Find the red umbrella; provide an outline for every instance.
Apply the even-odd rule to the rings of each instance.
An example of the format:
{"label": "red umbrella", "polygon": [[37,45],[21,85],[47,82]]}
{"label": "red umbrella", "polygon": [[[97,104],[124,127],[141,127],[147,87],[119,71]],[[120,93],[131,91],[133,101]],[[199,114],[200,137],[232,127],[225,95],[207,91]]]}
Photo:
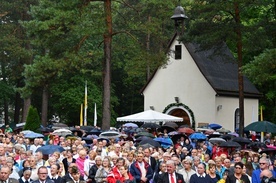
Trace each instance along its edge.
{"label": "red umbrella", "polygon": [[191,134],[195,132],[193,129],[186,127],[182,127],[184,128],[178,128],[177,132],[178,131],[180,133]]}

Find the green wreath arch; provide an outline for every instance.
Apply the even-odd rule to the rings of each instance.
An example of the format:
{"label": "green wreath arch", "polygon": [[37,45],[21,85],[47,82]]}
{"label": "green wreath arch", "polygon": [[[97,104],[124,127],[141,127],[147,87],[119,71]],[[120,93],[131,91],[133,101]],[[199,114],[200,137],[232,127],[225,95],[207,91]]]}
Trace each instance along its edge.
{"label": "green wreath arch", "polygon": [[163,113],[166,113],[170,108],[175,107],[179,107],[181,106],[189,112],[192,119],[191,120],[192,124],[192,128],[195,129],[195,120],[193,111],[187,106],[185,104],[181,103],[172,103],[168,105],[163,111]]}

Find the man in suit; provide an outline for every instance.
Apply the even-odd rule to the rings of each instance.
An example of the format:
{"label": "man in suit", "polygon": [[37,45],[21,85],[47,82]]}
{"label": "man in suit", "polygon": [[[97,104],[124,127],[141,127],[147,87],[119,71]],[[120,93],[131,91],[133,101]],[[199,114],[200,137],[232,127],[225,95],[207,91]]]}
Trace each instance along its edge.
{"label": "man in suit", "polygon": [[61,183],[61,179],[62,180],[60,176],[59,177],[58,173],[60,169],[60,165],[58,163],[56,164],[51,165],[50,172],[50,176],[49,174],[47,178],[52,180],[56,183]]}
{"label": "man in suit", "polygon": [[149,159],[149,163],[152,169],[152,170],[156,170],[156,167],[157,163],[155,158],[150,155],[152,154],[149,148],[145,148],[147,149],[144,149],[144,156]]}
{"label": "man in suit", "polygon": [[39,167],[37,172],[38,176],[38,180],[33,181],[32,183],[54,183],[54,181],[49,179],[47,179],[48,174],[48,170],[46,166],[43,166]]}
{"label": "man in suit", "polygon": [[79,170],[78,167],[74,166],[71,168],[71,172],[72,180],[68,181],[68,183],[87,183],[83,180],[81,180],[81,175]]}
{"label": "man in suit", "polygon": [[0,182],[7,183],[19,183],[19,181],[13,178],[9,178],[9,176],[11,173],[11,168],[6,165],[2,165],[4,166],[1,166],[0,173]]}
{"label": "man in suit", "polygon": [[33,180],[29,177],[31,177],[31,172],[32,174],[31,168],[27,167],[28,168],[24,168],[23,171],[23,175],[20,179],[19,177],[19,183],[31,183]]}
{"label": "man in suit", "polygon": [[[72,170],[74,167],[77,167],[77,164],[75,163],[71,163],[68,167],[68,171],[62,178],[62,179],[61,183],[71,182],[70,181],[72,182],[73,181]],[[83,181],[84,179],[83,180],[83,176],[80,175],[80,180]]]}
{"label": "man in suit", "polygon": [[174,161],[173,160],[169,160],[166,162],[167,172],[162,174],[159,178],[158,182],[156,183],[185,183],[184,178],[183,180],[183,175],[176,172],[176,166]]}

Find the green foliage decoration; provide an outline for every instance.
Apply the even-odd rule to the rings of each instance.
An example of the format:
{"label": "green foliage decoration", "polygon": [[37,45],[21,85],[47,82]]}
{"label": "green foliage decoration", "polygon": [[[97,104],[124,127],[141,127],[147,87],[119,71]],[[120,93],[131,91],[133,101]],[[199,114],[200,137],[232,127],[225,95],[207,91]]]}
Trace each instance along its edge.
{"label": "green foliage decoration", "polygon": [[163,111],[163,113],[165,113],[170,109],[173,107],[182,107],[188,111],[191,116],[192,120],[191,118],[192,128],[195,129],[195,119],[193,111],[186,105],[182,103],[172,103],[168,105]]}

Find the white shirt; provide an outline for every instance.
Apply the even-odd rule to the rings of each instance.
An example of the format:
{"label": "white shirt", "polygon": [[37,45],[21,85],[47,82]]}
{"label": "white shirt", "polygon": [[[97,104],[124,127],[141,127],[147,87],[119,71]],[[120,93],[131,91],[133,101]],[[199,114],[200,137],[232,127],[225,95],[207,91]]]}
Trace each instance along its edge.
{"label": "white shirt", "polygon": [[173,177],[174,181],[174,183],[178,183],[176,182],[176,178],[175,173],[169,174],[171,173],[168,173],[169,179],[169,183],[172,183],[171,179],[171,175]]}

